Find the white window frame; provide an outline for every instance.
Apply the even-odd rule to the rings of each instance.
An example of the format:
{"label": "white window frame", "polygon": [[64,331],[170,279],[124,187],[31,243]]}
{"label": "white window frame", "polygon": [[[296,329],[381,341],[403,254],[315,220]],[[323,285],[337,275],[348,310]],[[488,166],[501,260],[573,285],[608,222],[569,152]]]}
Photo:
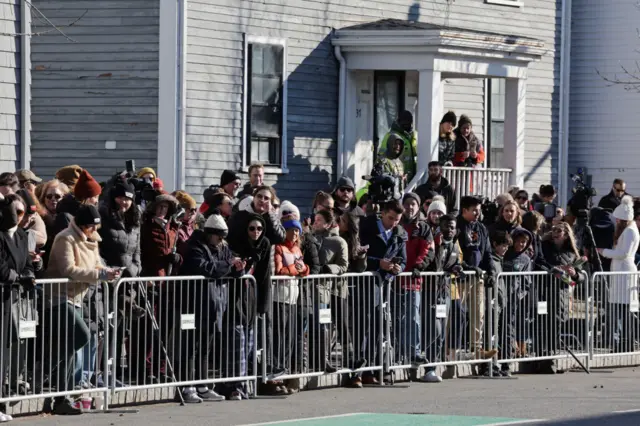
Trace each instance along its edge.
{"label": "white window frame", "polygon": [[247,164],[248,157],[247,146],[248,142],[247,133],[247,127],[249,108],[248,92],[250,81],[250,76],[248,76],[248,53],[249,45],[254,43],[259,44],[278,45],[283,47],[283,68],[282,72],[283,78],[282,121],[281,148],[281,163],[280,167],[265,165],[264,169],[266,174],[288,174],[287,162],[288,156],[288,135],[287,131],[288,123],[288,55],[287,40],[283,38],[274,38],[245,34],[244,41],[244,65],[243,72],[244,76],[243,87],[242,155],[242,171],[248,172],[250,165]]}
{"label": "white window frame", "polygon": [[489,4],[493,4],[507,6],[520,8],[524,7],[524,3],[523,1],[515,0],[485,0],[485,3]]}

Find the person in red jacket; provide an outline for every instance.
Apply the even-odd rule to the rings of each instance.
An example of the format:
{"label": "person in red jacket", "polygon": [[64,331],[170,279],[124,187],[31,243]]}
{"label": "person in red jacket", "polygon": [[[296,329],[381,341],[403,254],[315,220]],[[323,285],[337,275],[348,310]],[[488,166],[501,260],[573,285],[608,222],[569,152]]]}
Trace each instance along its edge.
{"label": "person in red jacket", "polygon": [[167,194],[156,196],[155,201],[149,204],[144,214],[141,229],[141,250],[142,276],[154,277],[171,275],[172,270],[177,270],[182,261],[181,256],[176,252],[177,238],[179,226],[171,219],[178,207],[178,203],[175,197]]}
{"label": "person in red jacket", "polygon": [[398,345],[396,352],[408,362],[417,365],[426,364],[427,360],[422,353],[421,340],[421,311],[420,304],[423,279],[419,274],[428,268],[434,257],[433,239],[431,230],[420,211],[421,201],[418,195],[414,193],[406,193],[403,198],[404,211],[401,223],[408,236],[406,247],[407,260],[404,272],[412,272],[412,276],[401,277],[397,280],[396,290],[392,300],[392,308],[396,318],[395,322]]}
{"label": "person in red jacket", "polygon": [[455,147],[454,166],[461,167],[470,167],[474,168],[484,163],[485,159],[485,152],[483,146],[474,133],[472,129],[472,123],[469,117],[463,114],[460,117],[458,124],[458,128],[454,131],[456,138]]}

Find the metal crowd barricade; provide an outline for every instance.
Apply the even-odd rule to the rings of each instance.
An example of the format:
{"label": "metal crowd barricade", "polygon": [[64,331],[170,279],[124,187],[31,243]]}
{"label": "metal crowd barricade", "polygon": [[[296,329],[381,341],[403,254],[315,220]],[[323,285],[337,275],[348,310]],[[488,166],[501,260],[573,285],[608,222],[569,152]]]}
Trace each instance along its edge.
{"label": "metal crowd barricade", "polygon": [[300,278],[284,276],[272,276],[272,287],[273,303],[262,328],[263,340],[267,346],[263,348],[262,367],[263,382],[321,376],[327,374],[366,373],[378,371],[382,380],[383,321],[382,308],[382,289],[379,275],[375,273],[339,275],[317,275]]}
{"label": "metal crowd barricade", "polygon": [[511,272],[499,274],[495,281],[493,302],[494,324],[492,333],[498,353],[497,362],[504,368],[512,363],[519,363],[549,361],[566,358],[574,358],[578,363],[582,358],[588,362],[590,333],[589,320],[589,280],[585,273],[581,271],[584,281],[578,284],[547,272]]}
{"label": "metal crowd barricade", "polygon": [[492,349],[492,341],[486,331],[491,328],[491,317],[483,280],[470,270],[458,279],[442,272],[422,272],[419,278],[410,273],[399,274],[387,287],[387,299],[390,303],[390,310],[393,326],[387,339],[393,348],[391,352],[394,358],[390,365],[391,370],[425,367],[427,372],[439,366],[446,366],[449,377],[455,377],[455,366],[464,364],[483,365],[488,366],[494,353]]}
{"label": "metal crowd barricade", "polygon": [[52,408],[53,399],[57,397],[78,397],[80,408],[102,410],[106,408],[105,402],[108,397],[108,389],[104,383],[107,362],[105,342],[109,340],[109,329],[104,322],[104,313],[109,294],[109,287],[106,283],[95,285],[73,282],[66,279],[37,279],[35,289],[27,290],[19,285],[0,287],[2,328],[0,350],[0,389],[2,393],[0,403],[6,403],[12,406],[22,401],[44,399],[45,410]]}
{"label": "metal crowd barricade", "polygon": [[630,357],[640,355],[640,319],[639,286],[640,272],[597,272],[592,277],[592,295],[591,320],[593,343],[591,349],[591,356],[594,361],[610,358],[615,358],[619,366],[636,365],[632,360],[627,360],[621,356]]}
{"label": "metal crowd barricade", "polygon": [[140,389],[152,389],[172,386],[183,387],[203,387],[219,386],[216,390],[225,393],[239,392],[242,397],[255,392],[257,380],[257,318],[256,285],[254,277],[249,275],[238,278],[209,279],[203,276],[145,277],[121,279],[116,285],[113,294],[109,322],[115,330],[111,342],[112,373],[109,385],[112,393]]}
{"label": "metal crowd barricade", "polygon": [[443,176],[447,179],[454,189],[459,202],[461,197],[468,195],[480,194],[492,200],[501,194],[507,192],[510,183],[511,169],[496,169],[480,168],[458,167],[443,167]]}

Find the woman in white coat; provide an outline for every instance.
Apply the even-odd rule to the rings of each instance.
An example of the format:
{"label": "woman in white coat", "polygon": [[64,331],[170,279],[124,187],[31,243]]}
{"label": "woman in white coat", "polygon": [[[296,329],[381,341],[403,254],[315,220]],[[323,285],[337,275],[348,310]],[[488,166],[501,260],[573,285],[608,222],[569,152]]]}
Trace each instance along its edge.
{"label": "woman in white coat", "polygon": [[625,196],[612,215],[616,218],[616,226],[613,249],[598,249],[599,253],[604,257],[612,259],[611,272],[628,272],[629,274],[611,276],[609,283],[608,316],[606,326],[614,352],[634,352],[633,343],[636,337],[631,334],[634,329],[632,312],[638,312],[638,282],[637,269],[634,260],[640,241],[640,235],[634,217],[633,202],[631,196]]}

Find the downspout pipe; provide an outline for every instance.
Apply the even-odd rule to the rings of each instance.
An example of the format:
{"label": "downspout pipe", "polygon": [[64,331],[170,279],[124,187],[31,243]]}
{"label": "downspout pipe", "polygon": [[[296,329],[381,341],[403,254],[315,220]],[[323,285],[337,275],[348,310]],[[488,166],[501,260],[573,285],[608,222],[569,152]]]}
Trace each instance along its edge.
{"label": "downspout pipe", "polygon": [[340,46],[334,46],[334,53],[340,65],[339,76],[339,89],[338,112],[338,130],[337,153],[337,178],[343,175],[346,169],[344,164],[345,158],[344,152],[345,140],[345,128],[346,96],[346,85],[347,71],[346,62],[342,54]]}
{"label": "downspout pipe", "polygon": [[560,73],[559,126],[558,167],[560,204],[566,205],[569,199],[569,163],[568,159],[569,137],[569,126],[570,114],[569,110],[570,100],[570,78],[571,56],[571,28],[572,0],[562,0],[561,41]]}
{"label": "downspout pipe", "polygon": [[21,65],[20,72],[21,74],[20,85],[20,156],[19,160],[20,168],[29,170],[31,166],[31,64],[31,7],[29,2],[22,0],[20,9],[21,31],[20,41],[21,45]]}
{"label": "downspout pipe", "polygon": [[176,142],[175,164],[176,176],[176,190],[184,189],[185,183],[185,178],[186,128],[186,76],[187,54],[187,4],[188,0],[179,0],[178,7],[178,18],[177,45],[176,66],[178,71],[176,78]]}

